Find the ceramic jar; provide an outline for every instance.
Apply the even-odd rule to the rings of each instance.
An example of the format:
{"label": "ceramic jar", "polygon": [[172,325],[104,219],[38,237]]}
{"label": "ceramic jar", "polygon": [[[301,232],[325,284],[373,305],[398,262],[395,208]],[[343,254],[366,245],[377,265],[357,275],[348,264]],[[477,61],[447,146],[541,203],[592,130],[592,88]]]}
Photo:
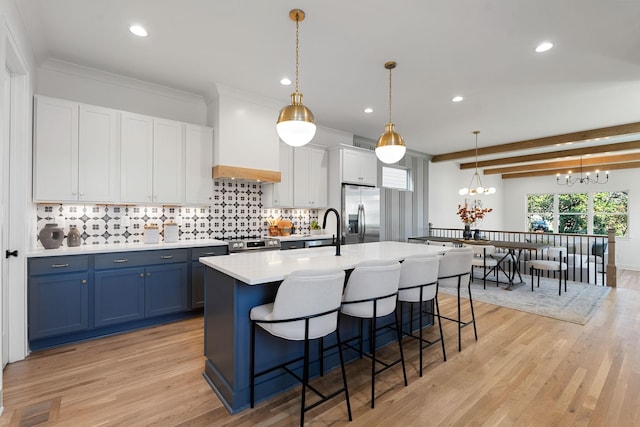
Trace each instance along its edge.
{"label": "ceramic jar", "polygon": [[178,241],[179,234],[178,231],[178,226],[175,222],[171,221],[164,223],[164,242],[169,243],[174,243]]}
{"label": "ceramic jar", "polygon": [[64,231],[60,228],[55,223],[45,224],[45,227],[41,229],[38,235],[40,241],[45,249],[56,249],[60,247],[64,238]]}
{"label": "ceramic jar", "polygon": [[71,226],[68,233],[67,234],[67,246],[70,247],[76,247],[81,245],[82,241],[81,234],[77,228],[75,227],[77,226]]}
{"label": "ceramic jar", "polygon": [[144,243],[147,244],[154,244],[159,243],[159,227],[155,224],[151,224],[149,225],[145,225],[144,228]]}

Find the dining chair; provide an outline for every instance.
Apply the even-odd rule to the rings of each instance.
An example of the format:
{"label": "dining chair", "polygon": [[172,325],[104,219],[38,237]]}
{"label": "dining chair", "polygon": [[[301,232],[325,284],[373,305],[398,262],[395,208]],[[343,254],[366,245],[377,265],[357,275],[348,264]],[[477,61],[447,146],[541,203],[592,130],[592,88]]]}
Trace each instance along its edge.
{"label": "dining chair", "polygon": [[528,264],[530,268],[531,280],[531,291],[534,292],[534,271],[537,276],[537,287],[540,287],[540,276],[543,271],[555,272],[559,272],[559,296],[561,295],[562,287],[562,281],[563,275],[565,280],[564,282],[565,294],[567,290],[567,285],[568,267],[566,255],[567,251],[566,247],[553,247],[546,250],[546,259],[530,260]]}
{"label": "dining chair", "polygon": [[496,286],[499,286],[498,277],[498,260],[495,256],[496,252],[496,247],[491,245],[465,245],[473,250],[471,281],[474,279],[473,270],[478,267],[483,269],[483,286],[486,290],[486,277],[493,272],[496,278]]}

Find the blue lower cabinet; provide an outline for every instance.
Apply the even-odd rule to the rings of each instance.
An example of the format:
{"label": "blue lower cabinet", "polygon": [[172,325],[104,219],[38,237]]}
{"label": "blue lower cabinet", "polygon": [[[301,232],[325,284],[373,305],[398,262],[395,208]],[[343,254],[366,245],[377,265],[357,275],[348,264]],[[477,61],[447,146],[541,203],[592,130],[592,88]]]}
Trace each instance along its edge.
{"label": "blue lower cabinet", "polygon": [[178,263],[165,265],[149,267],[145,268],[145,290],[144,294],[145,304],[145,317],[149,317],[163,315],[188,310],[188,292],[187,288],[188,278],[187,267],[186,263]]}
{"label": "blue lower cabinet", "polygon": [[114,270],[95,271],[95,291],[94,295],[95,327],[107,326],[145,318],[145,268],[123,268]]}
{"label": "blue lower cabinet", "polygon": [[87,330],[89,326],[88,304],[89,300],[89,276],[87,272],[56,274],[29,278],[28,296],[29,338],[30,340]]}

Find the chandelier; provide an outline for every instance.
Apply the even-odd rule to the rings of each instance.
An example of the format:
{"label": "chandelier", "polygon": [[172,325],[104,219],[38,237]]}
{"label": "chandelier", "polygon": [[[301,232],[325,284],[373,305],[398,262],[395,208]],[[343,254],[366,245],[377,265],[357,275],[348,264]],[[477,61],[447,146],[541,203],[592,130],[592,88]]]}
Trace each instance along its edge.
{"label": "chandelier", "polygon": [[280,111],[276,126],[277,132],[281,140],[290,146],[297,147],[307,144],[315,136],[316,128],[314,117],[312,113],[302,102],[303,95],[299,90],[299,22],[305,19],[305,14],[302,10],[296,9],[292,9],[289,14],[290,19],[296,22],[296,39],[295,62],[295,89],[291,96],[291,104],[285,107]]}
{"label": "chandelier", "polygon": [[602,181],[599,172],[599,170],[595,170],[595,178],[591,177],[590,172],[586,172],[583,176],[583,169],[582,156],[580,156],[580,176],[572,176],[572,172],[569,170],[563,181],[560,177],[560,174],[557,174],[556,177],[557,184],[563,186],[571,186],[577,183],[584,184],[604,184],[608,182],[609,175],[609,171],[605,171],[605,177]]}
{"label": "chandelier", "polygon": [[480,132],[481,131],[472,131],[475,135],[475,171],[469,183],[468,187],[462,188],[458,191],[459,195],[478,195],[485,194],[487,195],[494,194],[496,191],[495,187],[489,187],[487,188],[483,187],[478,171],[477,165],[478,163],[478,144],[477,139]]}

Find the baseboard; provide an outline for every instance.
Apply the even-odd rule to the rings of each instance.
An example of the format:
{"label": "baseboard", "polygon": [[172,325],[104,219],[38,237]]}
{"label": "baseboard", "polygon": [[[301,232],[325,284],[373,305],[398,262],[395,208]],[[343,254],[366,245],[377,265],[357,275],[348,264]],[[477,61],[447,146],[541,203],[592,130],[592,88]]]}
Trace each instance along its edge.
{"label": "baseboard", "polygon": [[640,265],[634,265],[628,264],[630,265],[624,264],[617,264],[617,270],[625,270],[640,271]]}

